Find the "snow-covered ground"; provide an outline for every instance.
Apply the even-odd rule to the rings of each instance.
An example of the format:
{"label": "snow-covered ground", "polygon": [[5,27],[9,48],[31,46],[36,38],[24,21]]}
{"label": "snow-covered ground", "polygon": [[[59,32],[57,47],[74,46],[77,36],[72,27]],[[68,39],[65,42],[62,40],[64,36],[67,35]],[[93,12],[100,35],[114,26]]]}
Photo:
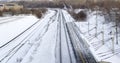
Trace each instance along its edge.
{"label": "snow-covered ground", "polygon": [[[45,16],[40,19],[40,20],[33,16],[17,16],[0,18],[1,19],[0,30],[3,30],[1,31],[0,32],[1,33],[0,40],[1,40],[0,45],[0,63],[70,63],[85,62],[89,59],[86,58],[84,60],[83,57],[81,54],[85,54],[84,57],[85,57],[86,53],[91,53],[89,52],[83,53],[87,48],[84,51],[84,49],[83,46],[79,46],[82,40],[82,39],[79,41],[76,32],[72,30],[71,31],[74,35],[75,36],[71,41],[70,36],[72,37],[72,34],[69,35],[68,30],[68,28],[66,25],[67,22],[73,22],[73,19],[68,17],[70,17],[70,16],[67,12],[67,11],[59,9],[55,9],[51,10],[47,10],[49,11],[45,14]],[[75,28],[73,26],[69,28],[70,29],[71,29]],[[81,55],[81,59],[83,59],[81,62],[80,58],[80,54]],[[78,45],[76,42],[80,41]],[[78,41],[74,41],[74,39],[76,40]],[[76,54],[78,55],[76,58]],[[97,61],[92,60],[95,62]],[[74,42],[74,47],[73,45]],[[77,50],[76,48],[77,46]],[[81,49],[82,47],[83,49]],[[86,57],[88,57],[87,55]],[[79,50],[78,48],[79,47]],[[81,52],[82,50],[82,53]],[[78,52],[80,53],[77,53]]]}
{"label": "snow-covered ground", "polygon": [[[31,15],[29,16],[21,16],[5,17],[1,17],[0,20],[0,63],[61,63],[59,62],[66,63],[76,63],[75,55],[73,49],[74,48],[78,48],[78,50],[76,51],[81,52],[89,53],[91,52],[86,52],[84,51],[87,50],[88,51],[85,45],[89,46],[90,49],[96,60],[101,61],[105,61],[113,63],[120,63],[119,58],[119,48],[120,50],[119,46],[120,44],[116,45],[115,40],[116,42],[116,39],[112,37],[115,36],[115,30],[113,26],[114,26],[114,23],[105,23],[105,19],[104,19],[103,15],[96,15],[96,11],[89,13],[88,17],[86,22],[75,22],[75,21],[70,15],[67,11],[58,9],[49,9],[45,16],[40,19],[38,19],[35,17]],[[74,47],[71,46],[73,46],[71,43],[72,41],[77,44],[74,44]],[[85,50],[81,51],[80,51],[79,47],[81,47]],[[70,26],[69,29],[66,25],[67,22]],[[84,45],[81,45],[82,42],[85,42]],[[80,33],[79,33],[78,33],[78,27],[80,31]],[[74,24],[74,23],[78,26],[76,27],[75,25],[71,25]],[[68,30],[71,34],[69,36]],[[70,39],[70,36],[72,36],[72,39]],[[110,39],[113,38],[114,40]],[[79,38],[78,36],[80,34]],[[81,36],[82,38],[82,39],[80,38]],[[68,23],[73,23],[71,24]],[[97,25],[97,30],[96,28]],[[89,33],[88,31],[89,28]],[[112,34],[111,32],[112,30]]]}
{"label": "snow-covered ground", "polygon": [[[104,61],[114,63],[120,63],[120,53],[119,55],[120,51],[120,44],[116,44],[116,40],[115,27],[114,28],[115,24],[112,22],[106,23],[106,22],[103,15],[102,15],[100,11],[93,11],[89,13],[88,16],[87,21],[83,22],[75,22],[76,24],[79,28],[81,32],[81,38],[82,36],[84,40],[85,39],[88,43],[92,52],[98,61]],[[74,11],[77,12],[79,11]],[[120,42],[120,39],[119,40]]]}
{"label": "snow-covered ground", "polygon": [[[55,18],[58,15],[54,15],[56,14],[55,11],[53,11],[49,10],[43,18],[41,19],[40,20],[33,16],[20,16],[10,17],[10,18],[8,17],[0,18],[2,21],[3,22],[7,22],[5,23],[0,24],[0,31],[1,29],[0,33],[1,37],[0,35],[0,63],[30,63],[30,62],[33,63],[40,63],[38,62],[47,63],[51,63],[49,62],[53,63],[55,62],[55,58],[54,53],[56,38],[55,40],[56,33],[55,33],[57,28],[54,27],[57,27],[57,21],[54,22]],[[13,18],[18,18],[16,19]],[[42,54],[39,54],[40,53]],[[40,60],[41,59],[43,60]]]}
{"label": "snow-covered ground", "polygon": [[[32,24],[38,21],[38,19],[36,17],[32,16],[17,16],[19,17],[14,17],[4,18],[4,20],[1,19],[0,24],[0,46],[1,46],[7,42],[12,41],[10,40],[17,36],[21,33],[32,25],[34,25]],[[11,22],[10,23],[10,21],[11,21]],[[6,23],[3,23],[4,22]]]}

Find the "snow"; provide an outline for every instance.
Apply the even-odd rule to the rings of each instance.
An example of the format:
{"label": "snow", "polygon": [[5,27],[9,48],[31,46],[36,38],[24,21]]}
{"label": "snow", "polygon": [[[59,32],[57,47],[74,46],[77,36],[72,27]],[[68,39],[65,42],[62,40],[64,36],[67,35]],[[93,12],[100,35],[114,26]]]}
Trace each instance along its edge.
{"label": "snow", "polygon": [[74,11],[76,14],[80,12],[80,11],[84,11],[86,9],[75,9]]}
{"label": "snow", "polygon": [[[40,20],[36,18],[37,17],[31,15],[27,16],[22,16],[4,17],[0,17],[0,61],[2,63],[58,63],[60,58],[59,55],[60,51],[58,51],[59,49],[60,44],[58,43],[61,41],[62,59],[63,62],[66,63],[70,63],[69,53],[70,54],[71,54],[73,63],[76,63],[70,42],[69,43],[70,39],[68,38],[68,34],[66,33],[66,29],[63,23],[60,27],[60,21],[61,19],[61,23],[64,22],[62,17],[58,17],[58,12],[56,16],[56,9],[49,9],[48,11]],[[60,10],[64,13],[63,14],[65,17],[66,22],[72,22],[76,24],[80,31],[80,36],[91,51],[97,61],[104,61],[114,63],[120,63],[120,59],[119,61],[120,55],[120,44],[116,45],[115,43],[116,39],[115,38],[113,43],[111,39],[109,39],[115,36],[115,29],[112,27],[116,24],[111,22],[110,23],[106,23],[103,15],[97,15],[102,12],[98,11],[94,11],[89,13],[87,19],[87,21],[83,22],[75,22],[75,21],[66,10]],[[82,10],[85,10],[83,9],[78,9],[74,11],[77,13]],[[103,36],[102,32],[104,32],[104,46],[102,41],[103,40]],[[114,42],[114,54],[112,45]],[[7,43],[8,43],[8,44],[5,46],[1,47],[1,46],[5,44]],[[68,51],[68,48],[70,48],[70,50],[71,52]],[[97,26],[97,32],[95,28],[95,27]],[[114,33],[109,33],[112,31]],[[59,10],[61,9],[57,9],[57,11]],[[90,30],[88,33],[88,29]],[[17,35],[22,34],[19,36]],[[17,38],[14,37],[18,36],[17,37]],[[95,13],[97,12],[98,14]],[[89,24],[89,29],[88,27]],[[97,19],[97,23],[96,21]],[[67,46],[71,46],[69,47]],[[22,33],[23,32],[25,33]],[[61,37],[61,40],[60,39]]]}
{"label": "snow", "polygon": [[[0,38],[1,41],[0,44],[1,46],[6,43],[9,42],[9,41],[17,36],[18,37],[5,46],[0,48],[0,61],[3,63],[5,62],[12,57],[13,54],[14,56],[15,51],[25,43],[27,43],[28,43],[28,47],[26,44],[25,45],[23,48],[27,48],[24,50],[24,49],[19,52],[22,52],[18,54],[17,55],[16,57],[18,56],[23,57],[21,56],[23,55],[24,57],[24,54],[22,54],[21,53],[26,53],[24,52],[29,51],[29,49],[31,46],[30,47],[29,42],[31,44],[28,39],[32,36],[33,36],[35,32],[32,31],[35,31],[38,26],[40,26],[41,21],[34,16],[30,16],[32,15],[28,16],[14,16],[9,18],[9,19],[13,21],[9,22],[9,20],[5,18],[7,18],[9,17],[0,18],[2,19],[6,19],[2,22],[6,21],[4,22],[7,22],[0,25],[1,34],[0,32],[1,35]],[[18,35],[22,33],[22,32],[26,30],[27,28],[28,30],[29,31],[23,32],[25,33],[19,36],[16,35]],[[31,26],[37,22],[40,22],[35,25],[37,26]],[[11,18],[18,18],[16,19],[15,20],[15,21]],[[16,60],[16,58],[13,58],[14,60],[15,62]],[[10,60],[10,63],[12,62],[12,63],[14,62]],[[28,29],[30,26],[31,28],[32,29]],[[21,54],[22,55],[20,56],[20,55]],[[5,57],[7,58],[4,58]]]}
{"label": "snow", "polygon": [[[61,23],[61,28],[57,27],[60,25],[57,25],[61,22],[57,19],[59,19],[58,15],[60,13],[57,13],[57,15],[53,16],[51,16],[55,14],[55,12],[52,12],[47,15],[45,17],[42,21],[41,19],[41,26],[39,26],[40,28],[39,27],[39,32],[35,34],[38,35],[33,37],[37,37],[34,39],[39,41],[33,41],[33,46],[32,46],[27,54],[23,59],[21,63],[55,63],[59,62],[59,57],[58,59],[59,55],[57,58],[57,54],[58,56],[59,54],[56,49],[60,47],[58,46],[57,47],[57,43],[59,45],[59,40],[61,40],[62,47],[62,53],[61,51],[62,55],[62,58],[63,62],[64,62],[70,63],[69,53],[68,51],[66,42],[67,38],[65,36],[65,30],[67,29],[64,29],[64,25],[62,24]],[[58,33],[58,30],[61,34],[61,39],[59,37],[57,33]],[[13,60],[12,58],[10,62],[14,63],[16,63],[14,62],[16,61],[12,62]],[[61,33],[59,30],[57,29],[61,29]],[[54,18],[55,17],[57,18]]]}
{"label": "snow", "polygon": [[[103,15],[100,15],[101,11],[93,11],[89,13],[88,16],[87,21],[83,22],[75,22],[76,24],[79,28],[81,32],[81,37],[86,40],[86,41],[89,45],[91,47],[89,47],[91,51],[95,57],[97,61],[104,61],[114,63],[120,63],[120,62],[119,58],[120,60],[119,54],[120,56],[119,52],[120,54],[120,50],[119,43],[117,46],[115,43],[116,39],[115,38],[116,34],[115,36],[115,28],[111,26],[114,26],[115,24],[111,22],[110,23],[106,23]],[[102,39],[103,41],[103,36],[102,31],[104,32],[104,43],[105,43],[103,46],[103,42]],[[114,42],[109,38],[111,38],[114,37]],[[114,52],[113,49],[113,45],[111,44],[114,44]],[[94,28],[97,26],[97,30]],[[114,33],[110,34],[111,30],[112,32]],[[97,20],[97,24],[96,26],[96,19]],[[96,33],[97,32],[97,38],[96,35],[95,37]],[[88,33],[88,29],[90,30]],[[88,27],[89,24],[89,29]],[[75,12],[77,12],[76,10]]]}
{"label": "snow", "polygon": [[[50,11],[50,9],[46,14],[46,16],[42,19],[30,30],[28,31],[30,32],[26,31],[28,32],[23,35],[24,36],[24,35],[28,37],[29,38],[26,38],[23,42],[24,44],[22,48],[16,53],[13,55],[13,57],[6,63],[15,63],[19,62],[24,63],[29,63],[33,61],[33,62],[34,63],[34,61],[36,61],[36,55],[38,54],[39,56],[39,50],[43,52],[40,54],[42,54],[46,53],[44,52],[48,50],[48,52],[52,49],[48,46],[50,45],[49,43],[47,48],[49,49],[45,49],[47,50],[40,47],[45,47],[44,44],[47,44],[45,43],[50,42],[45,39],[45,38],[49,39],[51,37],[52,38],[54,38],[54,34],[53,33],[53,37],[49,36],[50,37],[46,36],[51,33],[54,28],[53,29],[52,28],[50,32],[47,33],[47,32],[46,32],[49,26],[49,25],[53,22],[49,20],[52,19],[50,17],[56,13],[54,11]],[[19,39],[16,40],[20,40],[20,38],[22,39],[23,41],[24,38],[25,37],[22,38],[20,37]],[[41,59],[37,58],[37,62],[38,61]],[[51,54],[53,54],[53,51],[51,51]],[[47,61],[47,58],[44,58],[44,61],[46,59]],[[5,63],[7,60],[4,60]],[[53,46],[52,42],[51,45],[52,46]],[[45,34],[46,37],[44,37]],[[50,56],[49,60],[51,58]],[[54,26],[53,24],[52,27]],[[33,19],[32,17],[31,19]],[[41,48],[40,50],[39,48],[40,48]],[[39,57],[41,57],[40,55]],[[34,57],[35,59],[33,59]],[[43,46],[40,46],[41,45]]]}
{"label": "snow", "polygon": [[65,14],[63,14],[66,20],[66,22],[73,22],[74,20],[71,16],[66,10],[62,10],[62,12]]}
{"label": "snow", "polygon": [[[40,63],[38,62],[45,63],[55,63],[55,55],[54,57],[55,53],[56,37],[56,33],[55,33],[57,29],[56,26],[57,28],[56,23],[58,22],[53,22],[55,23],[51,24],[49,28],[50,28],[46,33],[41,40],[43,40],[41,42],[41,46],[37,49],[40,49],[35,53],[39,53],[37,54],[35,54],[34,57],[33,61],[30,63]],[[51,32],[52,32],[52,33],[51,34]],[[53,40],[53,38],[54,38],[54,39]],[[47,39],[47,40],[46,41],[46,39]]]}
{"label": "snow", "polygon": [[[2,24],[0,24],[0,31],[1,29],[0,34],[0,46],[1,46],[15,37],[21,33],[26,29],[32,25],[34,23],[38,21],[38,19],[36,17],[32,16],[21,16],[17,17],[12,17],[7,20],[7,19],[3,21],[7,21],[8,23]],[[13,21],[15,22],[8,22],[9,21]],[[15,19],[16,18],[18,19]],[[32,19],[31,20],[31,18],[32,18]],[[15,20],[16,21],[14,21],[14,20]]]}

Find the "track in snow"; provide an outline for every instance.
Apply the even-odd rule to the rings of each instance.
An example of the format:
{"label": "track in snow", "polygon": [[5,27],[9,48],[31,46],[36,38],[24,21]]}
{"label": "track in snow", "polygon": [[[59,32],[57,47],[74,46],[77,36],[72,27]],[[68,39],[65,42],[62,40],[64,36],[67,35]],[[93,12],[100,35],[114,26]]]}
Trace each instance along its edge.
{"label": "track in snow", "polygon": [[90,51],[88,46],[82,38],[81,38],[79,33],[80,33],[78,29],[75,25],[76,24],[67,23],[66,21],[68,20],[64,17],[67,15],[63,15],[65,14],[61,11],[58,12],[60,12],[59,16],[58,25],[58,40],[57,40],[59,45],[55,48],[59,49],[58,52],[59,50],[58,54],[59,54],[58,56],[59,60],[55,63],[97,63]]}
{"label": "track in snow", "polygon": [[[84,41],[80,36],[78,28],[72,23],[73,24],[65,22],[67,21],[67,20],[64,14],[63,10],[59,9],[57,9],[55,13],[52,15],[48,17],[42,21],[38,21],[31,26],[19,35],[14,38],[10,41],[5,44],[1,46],[0,47],[0,63],[24,63],[24,61],[29,63],[33,60],[28,61],[23,59],[27,59],[26,57],[30,52],[32,50],[34,52],[40,49],[38,49],[41,45],[42,39],[44,35],[48,32],[49,28],[51,25],[53,23],[57,21],[56,26],[57,24],[57,29],[55,33],[57,37],[56,38],[55,55],[55,63],[96,63],[96,62],[89,49],[89,48]],[[41,46],[45,46],[47,45],[43,45]],[[44,53],[46,53],[45,51]],[[2,52],[3,51],[5,52]]]}
{"label": "track in snow", "polygon": [[56,63],[76,63],[75,57],[73,53],[73,51],[71,47],[70,40],[68,37],[67,29],[66,28],[65,23],[65,19],[63,15],[63,13],[60,9],[59,12],[58,26],[57,36],[58,34],[57,38],[58,36],[57,41],[57,42],[56,46],[57,44],[56,49],[56,54],[57,60],[56,58]]}
{"label": "track in snow", "polygon": [[97,63],[92,54],[91,53],[90,49],[89,51],[89,46],[87,44],[80,36],[79,32],[80,32],[76,25],[73,23],[68,23],[66,24],[69,31],[68,32],[70,36],[71,42],[72,43],[75,55],[76,55],[77,63]]}

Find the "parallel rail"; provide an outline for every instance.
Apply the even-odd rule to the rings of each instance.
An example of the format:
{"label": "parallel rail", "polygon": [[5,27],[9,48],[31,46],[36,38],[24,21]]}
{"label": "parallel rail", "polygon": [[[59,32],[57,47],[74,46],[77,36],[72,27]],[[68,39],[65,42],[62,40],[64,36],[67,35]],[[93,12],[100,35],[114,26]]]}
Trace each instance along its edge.
{"label": "parallel rail", "polygon": [[[67,23],[66,26],[67,24],[67,28],[71,39],[72,45],[73,43],[73,48],[74,48],[77,59],[77,62],[80,63],[80,62],[85,63],[97,63],[95,59],[91,53],[89,49],[89,48],[84,41],[80,36],[79,31],[75,25],[74,23]],[[80,61],[80,59],[81,59],[81,60]]]}

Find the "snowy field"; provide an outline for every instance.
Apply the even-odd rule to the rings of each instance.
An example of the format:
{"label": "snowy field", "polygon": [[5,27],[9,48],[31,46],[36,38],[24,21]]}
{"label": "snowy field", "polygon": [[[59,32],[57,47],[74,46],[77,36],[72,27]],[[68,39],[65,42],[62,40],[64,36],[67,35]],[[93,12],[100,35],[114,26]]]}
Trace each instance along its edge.
{"label": "snowy field", "polygon": [[17,36],[23,32],[28,28],[33,25],[33,23],[37,22],[38,20],[36,17],[32,16],[13,16],[15,17],[11,17],[1,18],[0,21],[0,31],[1,29],[0,34],[0,46],[1,46],[10,41],[12,41],[10,40]]}

